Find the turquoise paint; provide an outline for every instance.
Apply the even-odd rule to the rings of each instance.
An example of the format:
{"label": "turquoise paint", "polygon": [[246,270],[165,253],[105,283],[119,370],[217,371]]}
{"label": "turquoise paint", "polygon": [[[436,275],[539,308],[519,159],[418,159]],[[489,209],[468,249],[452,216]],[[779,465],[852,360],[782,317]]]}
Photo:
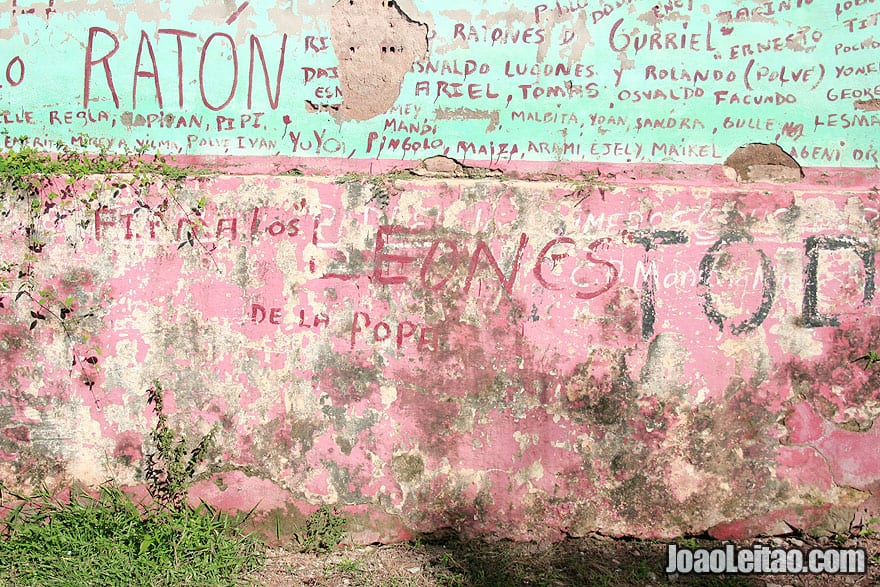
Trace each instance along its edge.
{"label": "turquoise paint", "polygon": [[[536,2],[416,2],[404,8],[411,18],[430,24],[429,56],[405,76],[394,108],[370,120],[337,122],[327,111],[308,112],[305,101],[326,106],[340,101],[332,69],[338,64],[329,34],[329,3],[251,1],[195,7],[171,3],[140,3],[120,9],[104,2],[31,3],[0,15],[5,32],[0,40],[0,94],[6,111],[1,144],[8,149],[23,135],[35,147],[51,150],[57,141],[69,146],[82,133],[113,152],[138,149],[190,155],[333,157],[410,160],[440,153],[465,161],[490,160],[498,166],[517,161],[719,163],[738,146],[750,142],[777,142],[805,165],[876,167],[880,113],[867,109],[880,94],[880,27],[875,4],[854,5],[850,2],[698,2],[694,1]],[[251,82],[252,36],[260,42],[269,72],[269,92],[258,53]],[[89,103],[84,105],[86,58],[91,28],[93,44]],[[119,49],[106,61],[119,105],[115,105],[102,59],[118,41]],[[153,48],[163,104],[159,107],[148,48]],[[285,35],[284,67],[274,106],[275,79]],[[378,46],[375,75],[382,71]],[[140,76],[134,75],[140,45]]]}

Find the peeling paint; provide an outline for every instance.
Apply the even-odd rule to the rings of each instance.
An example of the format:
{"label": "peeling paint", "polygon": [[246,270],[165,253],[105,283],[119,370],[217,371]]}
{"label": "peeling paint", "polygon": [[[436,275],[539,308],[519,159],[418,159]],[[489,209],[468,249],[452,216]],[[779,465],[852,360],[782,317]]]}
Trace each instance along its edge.
{"label": "peeling paint", "polygon": [[[87,4],[58,0],[6,8],[2,13],[4,50],[0,78],[10,95],[0,112],[6,130],[3,148],[25,146],[48,151],[82,145],[87,134],[92,150],[119,153],[141,150],[193,157],[241,170],[243,157],[273,158],[273,165],[286,170],[355,162],[363,169],[374,163],[415,162],[440,153],[466,164],[515,169],[521,163],[565,164],[593,162],[715,165],[744,144],[777,144],[803,166],[874,168],[878,164],[876,63],[869,55],[880,46],[859,6],[839,14],[840,7],[816,2],[747,7],[729,1],[712,4],[678,1],[646,6],[627,1],[599,3],[518,1],[478,8],[463,0],[449,0],[440,5],[410,0],[356,0],[229,3],[145,5],[132,12],[102,0]],[[786,172],[776,164],[763,172]]]}
{"label": "peeling paint", "polygon": [[[4,359],[0,475],[9,488],[116,478],[135,485],[152,418],[140,396],[156,377],[168,388],[168,416],[196,436],[218,426],[218,452],[194,493],[230,509],[250,510],[255,492],[273,496],[256,510],[256,522],[307,515],[308,503],[333,502],[363,514],[363,536],[393,537],[448,527],[464,534],[550,539],[592,531],[662,537],[709,531],[723,537],[839,524],[845,513],[869,503],[879,477],[872,457],[879,404],[874,367],[854,361],[877,347],[873,264],[877,250],[875,177],[841,191],[842,180],[809,171],[801,183],[747,190],[725,182],[719,168],[712,188],[619,170],[612,190],[575,199],[566,180],[408,176],[396,179],[384,207],[370,200],[369,187],[317,176],[210,179],[178,190],[180,218],[169,214],[149,232],[148,216],[128,215],[136,206],[154,206],[162,196],[104,192],[89,209],[47,223],[33,278],[77,302],[70,316],[79,329],[73,341],[56,319],[30,327],[32,302],[5,298],[0,312]],[[201,200],[199,241],[186,241],[188,203]],[[455,161],[440,161],[455,174],[466,171]],[[91,359],[71,366],[71,353]],[[4,223],[24,219],[13,210]]]}
{"label": "peeling paint", "polygon": [[152,192],[103,184],[93,199],[41,199],[32,210],[5,197],[0,223],[0,482],[18,491],[113,480],[143,491],[142,464],[153,420],[143,393],[155,379],[164,383],[170,420],[195,437],[217,427],[217,449],[189,496],[231,511],[254,511],[255,524],[290,529],[322,503],[335,503],[352,519],[354,541],[390,541],[436,530],[519,539],[555,539],[595,532],[665,538],[706,532],[723,539],[800,530],[835,532],[861,516],[880,515],[876,420],[880,414],[876,273],[878,201],[876,64],[866,57],[877,47],[856,11],[839,18],[827,4],[710,5],[677,0],[646,8],[635,3],[511,3],[498,10],[455,0],[439,6],[408,0],[345,0],[268,5],[255,1],[152,5],[127,13],[105,2],[55,2],[31,13],[15,6],[3,12],[4,148],[83,148],[115,153],[159,152],[237,172]]}

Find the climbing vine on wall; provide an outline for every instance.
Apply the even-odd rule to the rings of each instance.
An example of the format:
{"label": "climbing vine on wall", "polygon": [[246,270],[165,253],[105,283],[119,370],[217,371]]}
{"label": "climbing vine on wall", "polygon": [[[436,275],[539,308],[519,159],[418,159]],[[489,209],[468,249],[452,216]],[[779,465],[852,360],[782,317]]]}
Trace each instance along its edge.
{"label": "climbing vine on wall", "polygon": [[[138,196],[138,205],[160,215],[171,206],[179,208],[185,215],[200,215],[205,205],[204,199],[186,207],[177,193],[185,180],[206,175],[206,171],[178,166],[160,153],[149,154],[143,149],[114,156],[102,148],[91,152],[88,137],[83,137],[79,142],[83,147],[73,148],[62,143],[56,144],[57,154],[48,154],[26,146],[0,153],[0,222],[7,220],[0,238],[9,242],[0,255],[0,311],[17,309],[19,318],[24,318],[31,332],[49,323],[60,330],[68,344],[71,354],[71,371],[76,370],[83,384],[93,391],[102,349],[90,341],[90,332],[94,332],[109,300],[109,293],[104,290],[87,294],[79,287],[91,279],[76,269],[64,278],[39,279],[36,269],[46,244],[46,233],[74,214],[81,216],[78,225],[85,230],[94,219],[88,213],[100,208],[99,197],[109,192],[114,198],[124,189],[133,190]],[[181,246],[200,244],[192,227],[184,236]],[[148,195],[159,195],[152,207],[146,203]],[[16,144],[27,145],[26,137],[20,137]]]}

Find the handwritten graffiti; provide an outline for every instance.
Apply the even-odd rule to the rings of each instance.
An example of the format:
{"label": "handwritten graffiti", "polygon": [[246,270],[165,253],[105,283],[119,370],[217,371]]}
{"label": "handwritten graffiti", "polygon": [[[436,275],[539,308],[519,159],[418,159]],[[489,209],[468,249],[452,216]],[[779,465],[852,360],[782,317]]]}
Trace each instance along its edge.
{"label": "handwritten graffiti", "polygon": [[[310,213],[305,198],[285,210],[256,207],[245,214],[229,215],[216,210],[212,220],[205,214],[174,217],[140,208],[127,212],[103,207],[94,211],[94,236],[97,241],[110,239],[118,242],[171,239],[178,243],[197,237],[204,243],[239,242],[259,247],[264,239],[289,241],[303,247],[310,245],[327,252],[329,258],[319,267],[314,256],[302,256],[311,279],[348,282],[365,279],[377,288],[422,290],[433,296],[479,297],[491,289],[513,300],[524,293],[523,276],[528,276],[537,287],[556,296],[588,302],[627,284],[639,293],[642,337],[648,339],[656,333],[658,295],[667,290],[691,290],[702,299],[701,307],[706,319],[720,330],[739,336],[758,328],[773,309],[777,285],[775,260],[742,231],[716,237],[672,229],[621,229],[626,215],[588,215],[580,221],[581,230],[571,235],[541,239],[526,233],[488,240],[451,233],[430,226],[422,228],[378,224],[372,238],[372,246],[364,251],[343,250],[330,239],[342,237],[341,219],[330,209],[326,215]],[[837,280],[858,280],[862,293],[858,303],[868,306],[874,295],[874,254],[868,243],[848,234],[805,238],[803,321],[807,327],[835,326],[839,323],[833,314],[820,309],[823,289],[819,267],[823,253],[850,252],[862,266],[861,277],[845,274]],[[352,345],[359,333],[369,331],[376,342],[399,338],[401,342],[413,336],[408,322],[394,326],[363,313],[352,318]],[[252,323],[278,325],[286,322],[283,308],[253,304],[249,312]],[[694,262],[662,273],[658,266],[666,256],[686,253]],[[325,328],[330,320],[322,313],[308,319],[301,313],[297,324],[304,328]],[[707,211],[677,211],[675,218],[711,218]],[[710,245],[694,258],[692,239]],[[592,232],[617,230],[616,235],[589,238]],[[420,348],[428,344],[431,336],[419,334]]]}
{"label": "handwritten graffiti", "polygon": [[357,311],[352,318],[350,337],[350,347],[355,348],[360,336],[373,343],[378,343],[386,341],[392,341],[396,349],[401,350],[407,341],[414,341],[416,350],[437,350],[439,342],[437,329],[423,324],[418,324],[408,321],[401,321],[393,326],[386,321],[373,321],[367,312]]}
{"label": "handwritten graffiti", "polygon": [[875,268],[874,251],[868,244],[848,235],[832,236],[813,236],[805,240],[805,250],[808,262],[805,268],[805,287],[803,301],[804,322],[810,327],[836,326],[840,325],[839,319],[833,315],[820,313],[818,304],[820,289],[820,256],[822,252],[850,251],[857,256],[862,265],[863,271],[863,286],[861,292],[861,304],[867,306],[873,300],[875,289]]}
{"label": "handwritten graffiti", "polygon": [[[232,36],[223,32],[214,32],[208,36],[201,48],[198,66],[188,64],[198,71],[198,82],[201,105],[212,111],[220,111],[231,104],[238,90],[240,73],[238,47]],[[140,32],[131,78],[131,108],[138,108],[138,81],[144,79],[152,81],[153,98],[160,108],[164,107],[161,78],[177,76],[177,106],[183,109],[187,102],[185,94],[184,44],[194,43],[196,32],[174,28],[160,28],[157,32],[159,39],[174,45],[177,56],[170,68],[165,60],[157,59],[153,41],[145,29]],[[104,27],[93,26],[89,28],[84,60],[83,97],[82,106],[87,109],[94,98],[92,94],[96,70],[102,78],[103,90],[109,94],[116,108],[121,108],[121,98],[114,82],[113,64],[119,69],[116,56],[121,47],[120,36]],[[271,110],[277,109],[281,98],[280,91],[285,59],[288,35],[282,34],[280,40],[276,65],[272,73],[259,37],[250,34],[247,76],[247,102],[250,110],[254,102],[255,85],[264,82],[266,99]],[[220,63],[228,64],[220,73],[212,66]]]}
{"label": "handwritten graffiti", "polygon": [[14,56],[8,63],[5,69],[5,81],[9,86],[14,87],[18,86],[24,81],[25,73],[25,66],[24,62],[20,56]]}
{"label": "handwritten graffiti", "polygon": [[[488,12],[462,17],[472,8],[459,0],[445,13],[423,5],[411,22],[434,22],[428,36],[430,51],[412,62],[395,103],[357,126],[328,124],[328,117],[346,111],[354,87],[380,79],[368,66],[357,80],[342,74],[355,46],[326,34],[331,8],[320,8],[313,14],[314,28],[302,29],[303,23],[268,19],[255,1],[244,19],[178,4],[158,15],[142,13],[132,31],[94,7],[50,19],[61,7],[52,2],[11,7],[9,32],[0,50],[0,87],[25,89],[4,121],[11,136],[29,139],[3,143],[55,151],[77,139],[70,131],[86,125],[94,146],[117,153],[142,147],[186,155],[332,157],[418,160],[438,154],[500,166],[525,161],[567,161],[717,163],[742,144],[758,141],[780,143],[807,165],[874,167],[876,160],[872,131],[877,119],[869,111],[876,110],[877,88],[869,77],[876,72],[876,15],[858,2],[763,2],[749,8],[723,2],[711,11],[695,10],[691,0],[668,0],[637,14],[630,1],[529,3],[509,7],[510,20],[502,22]],[[377,64],[400,54],[402,45],[377,38],[357,51],[373,55]],[[539,58],[517,58],[500,47],[537,47]],[[81,118],[64,114],[93,110],[107,113],[107,118]],[[78,66],[57,69],[73,55]],[[785,14],[786,28],[773,25],[779,14]],[[808,102],[812,108],[791,108]]]}
{"label": "handwritten graffiti", "polygon": [[[420,231],[398,226],[380,226],[376,233],[372,269],[368,274],[327,272],[322,278],[349,280],[366,277],[377,287],[398,287],[419,288],[432,292],[454,292],[465,297],[470,293],[476,276],[494,278],[500,291],[512,297],[517,295],[515,286],[524,263],[530,266],[535,280],[543,289],[585,301],[600,297],[619,285],[627,261],[635,267],[634,284],[639,292],[642,317],[642,335],[646,340],[655,334],[657,293],[672,286],[694,290],[703,300],[702,309],[706,319],[720,330],[736,335],[746,334],[763,324],[772,310],[776,295],[777,281],[774,260],[744,233],[736,232],[722,236],[701,255],[697,269],[659,275],[654,255],[668,253],[670,247],[688,245],[690,240],[683,230],[640,230],[584,242],[571,237],[554,237],[538,247],[529,247],[530,237],[524,233],[506,248],[506,258],[496,254],[497,246],[477,239],[469,252],[464,241],[434,236],[430,231]],[[867,305],[874,298],[874,254],[867,244],[851,236],[811,237],[802,242],[808,261],[804,268],[805,293],[803,311],[805,325],[813,327],[836,325],[835,317],[818,314],[817,307],[819,251],[847,249],[855,252],[864,267],[862,304]],[[646,257],[637,260],[622,252],[634,245],[643,247]]]}

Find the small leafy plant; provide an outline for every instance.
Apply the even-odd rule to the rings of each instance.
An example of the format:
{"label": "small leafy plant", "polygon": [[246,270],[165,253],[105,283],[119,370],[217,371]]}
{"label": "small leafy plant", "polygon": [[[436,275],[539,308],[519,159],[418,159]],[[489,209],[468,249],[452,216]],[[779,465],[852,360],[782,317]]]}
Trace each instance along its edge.
{"label": "small leafy plant", "polygon": [[865,361],[864,367],[866,370],[879,362],[880,362],[880,352],[872,350],[863,355],[851,361],[853,363],[857,363],[861,361]]}
{"label": "small leafy plant", "polygon": [[686,548],[690,549],[694,549],[699,548],[699,544],[695,537],[682,537],[677,541],[680,546]]}
{"label": "small leafy plant", "polygon": [[865,537],[877,535],[878,531],[875,527],[880,526],[880,518],[876,517],[873,517],[863,523],[860,528],[858,534],[861,537]]}
{"label": "small leafy plant", "polygon": [[148,390],[148,404],[152,405],[157,421],[150,434],[151,440],[156,448],[155,452],[145,455],[144,473],[150,495],[162,506],[175,510],[182,509],[189,488],[196,474],[196,468],[205,461],[207,454],[214,445],[216,432],[216,427],[201,439],[192,451],[187,450],[188,443],[186,437],[179,437],[168,427],[168,418],[164,411],[164,391],[159,382],[155,380]]}
{"label": "small leafy plant", "polygon": [[[58,587],[102,585],[109,587],[215,587],[235,585],[245,572],[259,568],[263,564],[264,549],[259,539],[241,532],[241,526],[250,514],[236,518],[215,510],[205,503],[193,508],[186,503],[185,497],[199,464],[203,462],[214,441],[214,431],[203,437],[193,451],[186,451],[187,441],[171,432],[163,406],[163,388],[155,381],[148,393],[148,400],[159,419],[149,435],[157,450],[144,459],[148,490],[155,500],[149,505],[135,503],[130,496],[111,483],[101,486],[95,495],[75,488],[61,498],[44,489],[31,496],[16,495],[0,486],[0,506],[7,506],[8,515],[0,523],[0,585]],[[11,507],[1,501],[7,496],[15,500]]]}
{"label": "small leafy plant", "polygon": [[[82,306],[71,295],[61,295],[39,284],[37,268],[45,246],[45,228],[48,222],[57,225],[80,209],[91,211],[100,192],[112,190],[114,195],[128,187],[138,192],[139,207],[154,212],[145,202],[144,194],[152,190],[163,191],[161,204],[154,207],[159,217],[173,203],[188,217],[198,216],[206,204],[203,197],[192,211],[187,210],[175,193],[185,179],[203,177],[207,171],[177,166],[160,153],[147,154],[146,147],[116,155],[82,135],[73,140],[75,147],[59,141],[55,145],[55,153],[49,154],[28,146],[28,137],[18,137],[12,142],[16,147],[0,153],[0,216],[20,219],[16,231],[21,231],[28,246],[22,257],[16,260],[0,258],[0,309],[7,308],[8,302],[29,304],[30,330],[50,322],[60,326],[71,347],[72,368],[80,370],[80,379],[92,392],[100,350],[92,348],[80,349],[88,342],[88,332],[83,321],[95,316],[99,308]],[[183,243],[207,249],[193,230],[188,232]],[[85,229],[90,221],[87,214],[78,224]]]}
{"label": "small leafy plant", "polygon": [[340,184],[346,184],[359,183],[370,188],[371,194],[368,202],[375,202],[380,208],[384,209],[389,205],[391,197],[399,194],[400,190],[394,185],[394,181],[402,177],[412,177],[406,172],[390,173],[375,175],[353,172],[342,175],[335,179],[335,183]]}
{"label": "small leafy plant", "polygon": [[576,205],[578,205],[591,195],[595,189],[603,199],[606,193],[615,190],[614,186],[607,182],[601,179],[601,175],[598,171],[595,175],[586,174],[582,172],[577,179],[568,181],[571,191],[570,196],[574,198],[578,198]]}
{"label": "small leafy plant", "polygon": [[327,504],[323,505],[307,519],[305,526],[302,530],[294,534],[294,542],[297,549],[301,552],[327,552],[335,550],[342,541],[348,525],[348,520],[338,512],[336,508]]}

